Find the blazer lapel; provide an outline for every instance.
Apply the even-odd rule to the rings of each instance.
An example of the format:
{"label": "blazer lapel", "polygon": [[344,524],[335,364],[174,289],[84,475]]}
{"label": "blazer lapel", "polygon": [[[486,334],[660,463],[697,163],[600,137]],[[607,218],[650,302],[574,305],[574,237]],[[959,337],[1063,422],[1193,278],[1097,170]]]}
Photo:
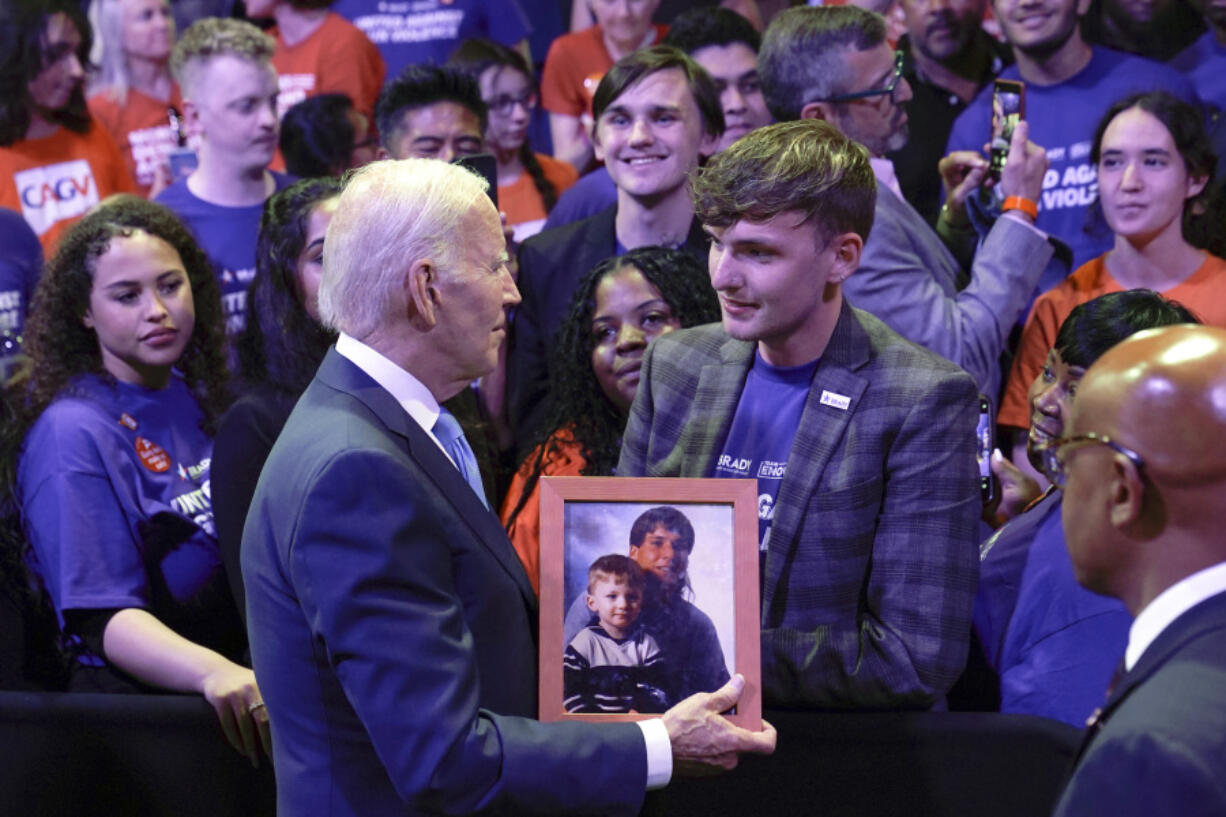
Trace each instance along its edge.
{"label": "blazer lapel", "polygon": [[536,597],[523,566],[514,551],[498,518],[486,508],[452,462],[409,415],[390,393],[344,356],[331,349],[316,376],[326,384],[351,395],[374,413],[402,447],[453,506],[458,517],[468,525],[475,536],[516,581],[530,606],[535,608]]}
{"label": "blazer lapel", "polygon": [[687,423],[676,447],[683,453],[680,473],[710,476],[728,433],[754,353],[754,344],[730,339],[720,347],[721,362],[705,365],[701,370],[691,407],[691,415],[704,419]]}
{"label": "blazer lapel", "polygon": [[834,452],[839,449],[841,440],[869,381],[854,372],[868,361],[870,339],[845,300],[834,333],[818,365],[792,444],[785,473],[775,504],[775,515],[768,534],[762,605],[763,614],[769,610],[784,565],[804,520],[805,511]]}

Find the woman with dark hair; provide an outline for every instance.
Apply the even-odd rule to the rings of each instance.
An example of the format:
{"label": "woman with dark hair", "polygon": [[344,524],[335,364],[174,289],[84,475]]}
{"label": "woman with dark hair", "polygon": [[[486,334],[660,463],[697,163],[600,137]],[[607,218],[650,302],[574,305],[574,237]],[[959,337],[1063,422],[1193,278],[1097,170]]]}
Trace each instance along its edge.
{"label": "woman with dark hair", "polygon": [[575,183],[579,175],[570,163],[532,152],[526,135],[537,103],[537,91],[530,67],[519,52],[488,39],[470,39],[463,42],[452,55],[448,64],[469,74],[478,82],[482,97],[488,107],[488,122],[485,135],[486,147],[497,160],[498,206],[507,216],[507,223],[513,228],[515,241],[522,241],[540,231],[549,212],[556,203],[559,195]]}
{"label": "woman with dark hair", "polygon": [[218,432],[213,453],[213,495],[219,543],[232,593],[245,618],[245,599],[239,562],[240,545],[246,516],[263,464],[298,398],[309,383],[335,337],[318,323],[317,298],[325,234],[344,184],[338,179],[328,177],[302,180],[269,198],[264,207],[256,253],[256,274],[248,294],[248,321],[237,343],[241,375],[249,389],[223,417]]}
{"label": "woman with dark hair", "polygon": [[161,688],[202,694],[216,710],[228,740],[255,763],[260,740],[268,750],[267,719],[252,670],[235,663],[246,641],[222,574],[210,501],[211,432],[229,400],[223,313],[214,271],[181,222],[165,208],[128,195],[99,206],[68,231],[39,283],[26,334],[32,372],[18,407],[22,437],[16,480],[31,572],[47,591],[58,616],[62,643],[73,655],[71,690],[125,692]]}
{"label": "woman with dark hair", "polygon": [[[998,424],[1023,430],[1029,426],[1027,390],[1041,370],[1058,328],[1074,307],[1103,294],[1137,288],[1151,289],[1184,304],[1207,325],[1226,326],[1226,261],[1214,254],[1209,241],[1219,239],[1220,225],[1207,225],[1205,191],[1217,165],[1198,109],[1162,91],[1125,97],[1110,108],[1097,128],[1090,155],[1098,170],[1099,209],[1115,240],[1112,250],[1082,266],[1060,284],[1037,299],[1027,319],[1002,400]],[[1014,434],[1013,463],[1024,468],[1026,434]]]}
{"label": "woman with dark hair", "polygon": [[179,146],[180,132],[178,118],[183,106],[178,86],[170,74],[169,63],[175,32],[174,18],[168,0],[99,0],[96,4],[101,51],[99,71],[90,88],[89,111],[105,127],[123,154],[128,171],[135,181],[140,194],[150,198],[171,182],[168,156]]}
{"label": "woman with dark hair", "polygon": [[704,266],[685,252],[653,246],[636,249],[598,264],[581,280],[557,338],[550,373],[554,385],[544,433],[517,472],[503,504],[502,520],[535,588],[539,591],[539,480],[540,476],[610,475],[619,457],[621,437],[637,387],[643,353],[652,339],[673,330],[719,320],[719,306]]}
{"label": "woman with dark hair", "polygon": [[[980,546],[980,583],[976,594],[973,623],[987,663],[1000,677],[1000,711],[1044,716],[1079,726],[1103,699],[1104,691],[1127,643],[1131,617],[1121,602],[1089,592],[1076,583],[1061,523],[1062,492],[1055,485]],[[1032,418],[1026,447],[1035,466],[1051,473],[1050,457],[1067,431],[1077,386],[1089,367],[1105,352],[1135,333],[1154,328],[1198,321],[1186,307],[1145,289],[1108,293],[1073,307],[1060,327],[1041,369],[1028,388],[1028,409]]]}
{"label": "woman with dark hair", "polygon": [[82,88],[91,44],[91,30],[76,0],[6,0],[0,4],[0,205],[21,213],[39,238],[45,253],[49,255],[61,233],[101,199],[115,192],[132,191],[133,182],[111,137],[89,117]]}

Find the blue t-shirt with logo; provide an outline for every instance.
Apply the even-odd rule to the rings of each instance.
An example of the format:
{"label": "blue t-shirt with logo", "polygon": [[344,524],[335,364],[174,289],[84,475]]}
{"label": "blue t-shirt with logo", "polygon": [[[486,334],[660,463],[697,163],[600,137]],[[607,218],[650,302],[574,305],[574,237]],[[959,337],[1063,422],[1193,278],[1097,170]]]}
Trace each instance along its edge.
{"label": "blue t-shirt with logo", "polygon": [[[1094,235],[1086,231],[1088,213],[1097,196],[1096,169],[1089,158],[1094,134],[1100,120],[1113,103],[1133,93],[1164,90],[1190,102],[1199,104],[1189,79],[1164,64],[1095,45],[1090,62],[1080,72],[1063,82],[1047,86],[1027,83],[1024,115],[1030,126],[1030,140],[1046,150],[1050,165],[1043,182],[1037,227],[1068,244],[1074,253],[1074,269],[1108,251],[1113,246],[1113,236],[1104,224]],[[989,82],[955,121],[946,151],[965,150],[979,152],[990,138],[992,86]],[[1019,68],[1015,64],[1002,71],[1000,79],[1021,80]],[[1041,279],[1038,292],[1047,291],[1060,281]]]}
{"label": "blue t-shirt with logo", "polygon": [[380,52],[385,62],[389,82],[410,64],[443,64],[461,41],[484,36],[511,47],[528,36],[530,27],[517,0],[337,0],[330,8],[362,30]]}
{"label": "blue t-shirt with logo", "polygon": [[43,260],[42,249],[37,237],[21,215],[6,208],[0,208],[0,334],[7,334],[14,338],[21,336],[33,291],[40,275]]}
{"label": "blue t-shirt with logo", "polygon": [[182,379],[176,376],[160,391],[86,375],[77,378],[39,417],[24,440],[17,473],[26,533],[31,544],[30,569],[46,585],[62,625],[65,610],[147,609],[170,628],[193,641],[221,648],[230,634],[215,631],[233,606],[215,537],[210,486],[212,440],[200,427],[201,409]]}
{"label": "blue t-shirt with logo", "polygon": [[764,548],[773,518],[775,501],[786,470],[793,440],[804,409],[818,361],[791,367],[779,367],[768,364],[756,351],[723,449],[710,476],[726,478],[756,478],[758,485],[759,536],[760,548]]}
{"label": "blue t-shirt with logo", "polygon": [[[205,201],[191,192],[184,178],[164,189],[154,200],[167,207],[182,219],[213,266],[219,282],[228,335],[235,338],[245,326],[246,293],[255,275],[255,256],[263,203],[242,207],[219,206]],[[276,191],[283,190],[295,181],[294,177],[272,171]]]}

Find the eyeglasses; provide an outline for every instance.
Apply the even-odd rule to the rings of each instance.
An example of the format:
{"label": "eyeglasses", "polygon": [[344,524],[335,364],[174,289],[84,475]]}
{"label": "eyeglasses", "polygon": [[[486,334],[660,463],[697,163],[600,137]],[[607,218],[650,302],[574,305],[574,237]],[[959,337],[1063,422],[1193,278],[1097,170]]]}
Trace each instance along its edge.
{"label": "eyeglasses", "polygon": [[1063,488],[1067,480],[1067,468],[1070,453],[1076,448],[1091,444],[1103,445],[1124,456],[1140,471],[1144,468],[1144,460],[1139,454],[1106,436],[1089,432],[1055,441],[1040,450],[1044,470],[1053,483]]}
{"label": "eyeglasses", "polygon": [[889,83],[885,87],[857,92],[842,94],[822,99],[810,100],[814,102],[823,102],[834,103],[845,102],[885,95],[888,95],[891,103],[896,102],[896,90],[903,75],[904,54],[902,50],[895,51],[894,71],[890,78]]}
{"label": "eyeglasses", "polygon": [[530,112],[536,105],[539,98],[535,90],[530,90],[518,96],[502,94],[491,99],[485,100],[488,110],[503,117],[513,112],[516,105],[520,105]]}

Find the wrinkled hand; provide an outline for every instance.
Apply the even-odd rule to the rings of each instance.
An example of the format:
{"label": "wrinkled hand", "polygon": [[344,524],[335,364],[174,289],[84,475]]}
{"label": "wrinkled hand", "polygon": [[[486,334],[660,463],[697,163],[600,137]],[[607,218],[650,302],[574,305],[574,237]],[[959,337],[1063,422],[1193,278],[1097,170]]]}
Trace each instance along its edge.
{"label": "wrinkled hand", "polygon": [[1045,149],[1028,141],[1029,123],[1022,119],[1015,126],[1006,163],[1002,171],[1000,183],[1004,197],[1020,196],[1036,202],[1040,201],[1044,177],[1049,165]]}
{"label": "wrinkled hand", "polygon": [[938,168],[945,194],[947,219],[950,226],[960,230],[969,224],[965,211],[965,202],[968,195],[981,185],[988,171],[989,163],[984,157],[973,151],[954,151],[939,161]]}
{"label": "wrinkled hand", "polygon": [[995,517],[1001,524],[1021,514],[1027,506],[1041,495],[1042,491],[1038,483],[1016,466],[1001,453],[999,449],[994,449],[990,459],[990,468],[1000,482],[999,501],[996,510]]}
{"label": "wrinkled hand", "polygon": [[265,755],[271,758],[272,753],[269,717],[252,670],[227,662],[227,665],[212,671],[204,678],[202,688],[203,696],[216,711],[226,738],[231,745],[258,767],[259,750],[261,746]]}
{"label": "wrinkled hand", "polygon": [[770,754],[775,750],[776,734],[774,727],[764,720],[762,732],[753,732],[734,725],[720,714],[734,706],[743,691],[745,683],[743,676],[737,674],[718,690],[712,693],[698,693],[687,698],[663,714],[662,718],[669,735],[674,759],[674,773],[691,776],[708,775],[735,768],[740,755],[745,753]]}

